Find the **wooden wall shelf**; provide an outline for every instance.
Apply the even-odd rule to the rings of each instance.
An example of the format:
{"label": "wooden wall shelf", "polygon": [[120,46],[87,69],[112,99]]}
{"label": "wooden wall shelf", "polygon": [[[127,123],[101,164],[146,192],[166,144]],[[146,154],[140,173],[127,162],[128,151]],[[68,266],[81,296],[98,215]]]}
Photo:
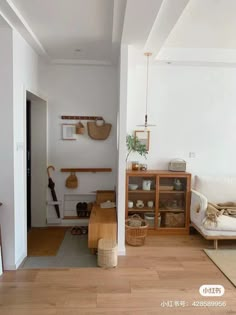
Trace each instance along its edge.
{"label": "wooden wall shelf", "polygon": [[103,120],[103,117],[101,116],[69,116],[63,115],[62,114],[61,119],[66,120]]}
{"label": "wooden wall shelf", "polygon": [[63,168],[62,167],[61,172],[68,172],[72,173],[79,172],[94,172],[92,173],[101,172],[112,172],[112,168]]}

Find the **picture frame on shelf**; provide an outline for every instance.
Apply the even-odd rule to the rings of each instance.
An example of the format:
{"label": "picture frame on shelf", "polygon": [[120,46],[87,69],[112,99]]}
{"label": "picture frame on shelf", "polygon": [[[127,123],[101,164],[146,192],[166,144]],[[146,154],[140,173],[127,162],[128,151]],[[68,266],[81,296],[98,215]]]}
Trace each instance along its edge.
{"label": "picture frame on shelf", "polygon": [[77,139],[76,134],[76,124],[62,124],[62,140],[75,140]]}
{"label": "picture frame on shelf", "polygon": [[139,141],[141,143],[145,145],[146,147],[147,152],[149,150],[150,136],[150,131],[146,130],[148,131],[142,130],[135,130],[135,136]]}

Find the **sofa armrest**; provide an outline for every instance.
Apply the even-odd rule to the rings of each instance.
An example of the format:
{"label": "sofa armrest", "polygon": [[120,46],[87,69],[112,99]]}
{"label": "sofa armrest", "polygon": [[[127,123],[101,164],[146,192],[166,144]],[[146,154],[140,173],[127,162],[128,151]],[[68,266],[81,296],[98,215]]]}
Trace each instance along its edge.
{"label": "sofa armrest", "polygon": [[191,221],[192,221],[195,223],[201,224],[205,216],[205,212],[207,208],[208,202],[207,198],[202,194],[194,190],[192,190],[191,197],[190,216]]}

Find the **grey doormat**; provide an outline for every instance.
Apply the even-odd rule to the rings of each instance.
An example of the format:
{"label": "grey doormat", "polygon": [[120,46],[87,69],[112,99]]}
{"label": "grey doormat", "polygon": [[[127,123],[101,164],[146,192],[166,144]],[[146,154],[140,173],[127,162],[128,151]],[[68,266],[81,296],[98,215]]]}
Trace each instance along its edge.
{"label": "grey doormat", "polygon": [[20,267],[22,269],[30,269],[53,268],[62,268],[85,267],[97,267],[97,256],[90,253],[90,251],[88,248],[88,235],[71,235],[71,231],[67,231],[60,247],[56,256],[41,256],[27,257]]}
{"label": "grey doormat", "polygon": [[235,269],[236,263],[236,250],[234,249],[222,249],[214,250],[204,249],[204,251],[215,264],[224,274],[232,283],[236,288],[236,267]]}

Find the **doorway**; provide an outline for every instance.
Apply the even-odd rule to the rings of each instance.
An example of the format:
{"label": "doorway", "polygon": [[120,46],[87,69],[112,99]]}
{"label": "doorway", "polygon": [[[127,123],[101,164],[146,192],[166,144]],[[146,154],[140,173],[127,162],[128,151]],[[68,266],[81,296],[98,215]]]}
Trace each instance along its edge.
{"label": "doorway", "polygon": [[33,227],[46,227],[46,211],[47,189],[47,175],[46,171],[47,167],[47,102],[34,94],[27,91],[26,96],[26,158],[27,198],[27,232]]}
{"label": "doorway", "polygon": [[31,228],[31,102],[32,101],[28,100],[26,102],[26,166],[27,172],[26,176],[27,182],[27,233]]}

